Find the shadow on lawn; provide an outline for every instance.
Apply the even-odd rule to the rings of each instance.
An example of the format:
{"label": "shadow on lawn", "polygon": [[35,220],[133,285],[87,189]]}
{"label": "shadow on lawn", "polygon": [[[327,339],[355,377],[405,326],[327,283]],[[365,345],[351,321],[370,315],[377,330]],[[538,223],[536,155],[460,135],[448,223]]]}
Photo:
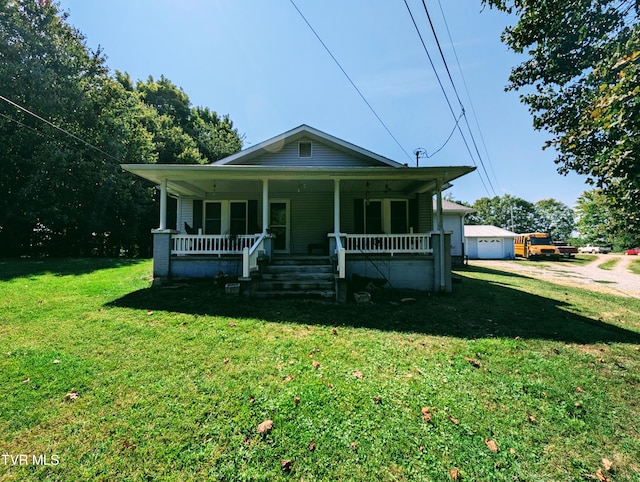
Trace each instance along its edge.
{"label": "shadow on lawn", "polygon": [[402,294],[390,292],[369,305],[341,304],[303,300],[249,299],[227,296],[209,280],[162,288],[151,288],[132,292],[108,305],[114,307],[125,307],[143,310],[165,311],[207,316],[222,316],[236,319],[251,318],[274,322],[334,327],[347,326],[389,331],[418,333],[440,336],[453,336],[462,338],[509,337],[555,340],[567,343],[640,343],[640,333],[628,330],[575,313],[586,306],[574,306],[568,294],[565,301],[532,294],[513,287],[526,277],[517,274],[482,268],[474,267],[467,270],[491,275],[492,281],[478,280],[460,273],[463,282],[454,285],[453,293],[441,296],[426,294],[413,295],[417,301],[409,303],[399,301]]}
{"label": "shadow on lawn", "polygon": [[81,275],[104,269],[113,269],[125,266],[131,266],[148,260],[144,259],[122,258],[42,258],[38,259],[0,259],[0,281],[7,281],[15,278],[36,276],[48,273],[53,273],[58,276],[77,275]]}

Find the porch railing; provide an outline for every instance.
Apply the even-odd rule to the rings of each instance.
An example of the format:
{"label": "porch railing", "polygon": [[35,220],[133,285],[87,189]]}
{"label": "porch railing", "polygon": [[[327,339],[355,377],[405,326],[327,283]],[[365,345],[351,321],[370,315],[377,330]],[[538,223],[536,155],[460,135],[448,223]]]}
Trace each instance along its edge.
{"label": "porch railing", "polygon": [[172,255],[202,255],[215,254],[219,255],[228,254],[242,254],[245,248],[251,248],[260,236],[259,233],[254,235],[239,235],[235,236],[223,235],[176,235],[172,236]]}
{"label": "porch railing", "polygon": [[346,251],[343,246],[341,236],[344,236],[339,233],[334,233],[333,237],[334,235],[336,245],[335,252],[337,260],[337,265],[336,269],[338,278],[342,279],[346,278]]}
{"label": "porch railing", "polygon": [[264,240],[270,235],[266,233],[259,234],[251,247],[245,247],[243,250],[243,278],[249,278],[252,271],[257,271],[259,268],[258,261],[260,252],[264,250]]}
{"label": "porch railing", "polygon": [[345,238],[345,249],[347,254],[363,253],[372,254],[398,254],[402,253],[413,254],[432,254],[433,250],[431,246],[431,238],[430,234],[347,234]]}

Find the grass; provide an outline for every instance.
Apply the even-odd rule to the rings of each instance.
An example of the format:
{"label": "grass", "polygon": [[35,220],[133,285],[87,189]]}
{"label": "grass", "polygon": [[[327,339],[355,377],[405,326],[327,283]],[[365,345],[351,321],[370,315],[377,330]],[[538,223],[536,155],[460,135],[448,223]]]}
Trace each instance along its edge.
{"label": "grass", "polygon": [[636,274],[640,275],[640,259],[634,259],[636,260],[632,260],[628,267],[628,270],[635,274]]}
{"label": "grass", "polygon": [[[640,481],[640,406],[637,395],[640,384],[640,300],[588,292],[489,269],[473,268],[458,273],[462,279],[450,296],[422,296],[414,303],[404,303],[391,295],[364,306],[299,301],[245,300],[225,296],[211,281],[149,289],[150,262],[112,262],[101,260],[0,262],[0,386],[0,454],[28,456],[28,465],[13,464],[11,458],[0,458],[0,481],[61,480],[394,480],[597,480],[603,474],[615,481]],[[264,420],[273,420],[273,429],[261,435],[256,428]],[[50,465],[34,464],[32,456],[47,455]]]}
{"label": "grass", "polygon": [[620,260],[620,258],[611,258],[604,262],[599,264],[598,268],[605,270],[613,270]]}
{"label": "grass", "polygon": [[581,265],[585,265],[589,264],[598,259],[599,259],[598,256],[594,255],[579,254],[570,260],[572,264]]}

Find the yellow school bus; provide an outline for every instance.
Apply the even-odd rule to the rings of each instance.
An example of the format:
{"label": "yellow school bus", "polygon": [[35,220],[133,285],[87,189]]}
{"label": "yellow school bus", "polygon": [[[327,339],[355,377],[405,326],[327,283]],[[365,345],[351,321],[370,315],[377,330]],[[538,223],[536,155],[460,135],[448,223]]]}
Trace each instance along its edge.
{"label": "yellow school bus", "polygon": [[530,259],[545,258],[558,259],[560,256],[560,251],[554,244],[550,235],[545,233],[529,233],[517,235],[514,240],[514,252],[515,256]]}

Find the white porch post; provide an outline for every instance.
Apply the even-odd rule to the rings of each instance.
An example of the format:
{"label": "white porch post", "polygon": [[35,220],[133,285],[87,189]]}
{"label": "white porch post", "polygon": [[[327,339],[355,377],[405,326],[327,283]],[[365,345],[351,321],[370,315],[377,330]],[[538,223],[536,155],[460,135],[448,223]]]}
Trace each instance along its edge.
{"label": "white porch post", "polygon": [[166,230],[167,210],[167,179],[162,179],[161,183],[160,196],[160,221],[159,230]]}
{"label": "white porch post", "polygon": [[440,255],[439,258],[440,274],[439,287],[441,292],[446,291],[445,263],[444,245],[445,247],[443,215],[442,202],[442,184],[439,179],[436,184],[437,194],[437,217],[439,237],[439,251]]}
{"label": "white porch post", "polygon": [[334,233],[338,235],[341,231],[340,220],[340,179],[334,179]]}
{"label": "white porch post", "polygon": [[262,179],[263,187],[263,206],[262,219],[263,233],[267,233],[268,228],[269,216],[269,184],[268,179]]}

